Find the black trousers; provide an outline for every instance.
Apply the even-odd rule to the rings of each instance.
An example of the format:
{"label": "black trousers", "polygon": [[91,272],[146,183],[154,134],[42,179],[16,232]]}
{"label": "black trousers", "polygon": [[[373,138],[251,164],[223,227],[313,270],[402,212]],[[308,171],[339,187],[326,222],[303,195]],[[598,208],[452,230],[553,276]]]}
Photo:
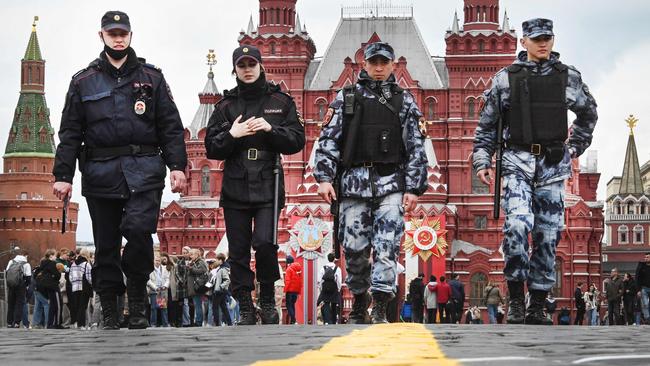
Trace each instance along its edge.
{"label": "black trousers", "polygon": [[[224,214],[229,254],[229,262],[231,266],[231,290],[235,292],[240,289],[250,291],[255,290],[254,282],[256,275],[258,283],[271,285],[280,278],[277,252],[278,248],[273,245],[273,208],[240,209],[224,208]],[[251,246],[255,251],[255,260],[256,272],[252,271],[250,267],[251,257]]]}
{"label": "black trousers", "polygon": [[[93,287],[98,294],[122,294],[125,289],[123,274],[136,281],[147,281],[153,269],[153,243],[152,234],[156,232],[162,192],[160,189],[144,192],[134,193],[127,199],[116,199],[89,197],[86,198],[92,222],[94,239],[96,248],[95,259],[92,271]],[[122,237],[126,238],[127,242],[121,254]]]}
{"label": "black trousers", "polygon": [[[212,311],[214,322],[216,326],[221,326],[222,320],[228,325],[231,326],[233,321],[230,319],[230,315],[226,300],[227,298],[227,292],[220,291],[218,292],[214,292],[212,296]],[[223,316],[223,319],[220,317]]]}
{"label": "black trousers", "polygon": [[450,308],[451,322],[454,323],[460,322],[462,317],[463,309],[463,302],[459,299],[451,299],[448,305]]}
{"label": "black trousers", "polygon": [[576,313],[576,317],[574,320],[574,325],[583,325],[584,317],[586,309],[584,308],[577,308]]}
{"label": "black trousers", "polygon": [[77,323],[77,326],[81,327],[86,326],[86,314],[91,293],[83,290],[81,291],[71,292],[68,301],[70,305],[71,317],[71,323]]}
{"label": "black trousers", "polygon": [[423,323],[423,317],[424,307],[422,301],[418,299],[419,300],[414,300],[412,303],[412,314],[411,318],[413,323]]}
{"label": "black trousers", "polygon": [[332,302],[324,302],[321,311],[323,319],[324,322],[328,324],[337,324],[338,307],[338,303]]}
{"label": "black trousers", "polygon": [[62,324],[62,320],[63,304],[60,290],[58,289],[48,289],[47,291],[49,302],[49,306],[47,328],[49,329],[54,328]]}
{"label": "black trousers", "polygon": [[620,310],[621,301],[618,299],[614,301],[608,301],[608,317],[609,325],[622,325],[622,323],[620,315]]}
{"label": "black trousers", "polygon": [[427,319],[426,323],[429,324],[435,324],[436,322],[437,309],[435,308],[427,308]]}
{"label": "black trousers", "polygon": [[7,320],[7,326],[15,325],[19,325],[21,322],[23,314],[23,310],[26,300],[26,290],[25,286],[20,285],[15,287],[11,286],[7,286],[8,299]]}
{"label": "black trousers", "polygon": [[449,310],[448,303],[440,303],[439,301],[438,306],[438,310],[440,321],[440,323],[450,323]]}

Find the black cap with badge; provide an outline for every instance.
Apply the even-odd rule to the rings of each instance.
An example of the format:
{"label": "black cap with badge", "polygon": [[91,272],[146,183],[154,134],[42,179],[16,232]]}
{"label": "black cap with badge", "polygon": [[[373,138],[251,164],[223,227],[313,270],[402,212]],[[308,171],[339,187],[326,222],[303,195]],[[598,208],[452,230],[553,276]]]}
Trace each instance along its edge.
{"label": "black cap with badge", "polygon": [[131,28],[129,18],[127,14],[123,12],[119,11],[107,11],[103,16],[101,20],[101,26],[102,30],[107,31],[114,29],[120,29],[129,32],[131,31]]}
{"label": "black cap with badge", "polygon": [[238,62],[245,58],[250,58],[256,61],[261,64],[262,62],[262,57],[259,49],[253,46],[247,45],[242,45],[234,50],[232,58],[233,64],[233,69],[237,64]]}

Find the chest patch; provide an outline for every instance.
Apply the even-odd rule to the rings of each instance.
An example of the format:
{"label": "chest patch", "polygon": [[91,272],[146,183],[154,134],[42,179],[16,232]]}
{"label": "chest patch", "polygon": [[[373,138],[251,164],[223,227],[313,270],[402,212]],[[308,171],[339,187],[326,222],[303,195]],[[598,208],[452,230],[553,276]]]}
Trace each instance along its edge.
{"label": "chest patch", "polygon": [[283,114],[284,111],[281,109],[264,109],[264,114]]}

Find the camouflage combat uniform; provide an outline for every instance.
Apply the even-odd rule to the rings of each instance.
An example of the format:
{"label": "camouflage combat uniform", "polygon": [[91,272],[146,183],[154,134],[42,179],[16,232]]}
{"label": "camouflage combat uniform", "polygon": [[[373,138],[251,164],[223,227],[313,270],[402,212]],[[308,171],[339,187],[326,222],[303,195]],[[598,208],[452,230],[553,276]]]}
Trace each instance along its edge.
{"label": "camouflage combat uniform", "polygon": [[[404,192],[420,195],[424,193],[427,183],[426,156],[423,144],[424,137],[418,128],[419,120],[422,116],[411,94],[404,90],[403,103],[399,112],[405,158],[396,171],[388,175],[380,176],[375,169],[361,166],[346,169],[341,173],[339,236],[345,252],[347,276],[346,282],[353,294],[357,295],[369,291],[395,294],[396,263],[398,256],[400,243],[404,230],[402,199]],[[341,165],[343,129],[343,112],[344,102],[343,91],[340,91],[330,106],[334,111],[331,120],[323,127],[315,157],[316,164],[314,175],[318,182],[333,182],[339,169],[344,169]],[[366,72],[362,71],[355,87],[357,92],[368,98],[376,98],[367,88],[375,89],[383,82],[371,80]],[[395,84],[395,79],[392,74],[386,83]],[[369,260],[372,248],[373,264],[372,268]]]}
{"label": "camouflage combat uniform", "polygon": [[[506,147],[503,152],[502,165],[503,186],[504,192],[501,205],[505,213],[504,238],[502,245],[505,263],[504,272],[507,281],[527,282],[529,289],[548,291],[555,285],[555,252],[564,220],[564,210],[565,180],[571,176],[572,168],[571,159],[579,156],[589,147],[597,120],[596,102],[583,82],[580,73],[572,66],[568,66],[568,82],[566,86],[566,107],[577,115],[570,129],[570,135],[564,149],[564,156],[558,164],[548,164],[544,155],[534,155],[530,152],[515,150]],[[476,171],[490,167],[497,140],[496,127],[499,107],[502,113],[510,108],[510,89],[507,69],[502,69],[493,78],[491,88],[485,92],[485,102],[475,134],[473,164]],[[526,51],[522,51],[513,64],[526,68],[531,75],[548,75],[560,61],[558,53],[553,52],[548,60],[539,63],[528,61]],[[533,249],[530,259],[528,255],[529,245],[528,236],[532,232]],[[504,127],[504,140],[506,144],[510,135],[507,127]]]}

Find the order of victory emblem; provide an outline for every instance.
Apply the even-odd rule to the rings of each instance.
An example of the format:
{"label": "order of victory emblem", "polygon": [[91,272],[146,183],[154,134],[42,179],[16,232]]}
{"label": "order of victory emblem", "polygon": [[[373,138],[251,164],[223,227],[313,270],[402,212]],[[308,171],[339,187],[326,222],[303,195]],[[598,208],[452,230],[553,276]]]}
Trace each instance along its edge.
{"label": "order of victory emblem", "polygon": [[294,225],[292,230],[289,231],[290,235],[289,245],[292,250],[296,252],[297,256],[302,256],[309,260],[313,260],[323,256],[330,252],[332,248],[332,242],[331,235],[328,235],[331,230],[327,222],[310,216],[309,217],[298,220]]}
{"label": "order of victory emblem", "polygon": [[444,217],[426,217],[422,219],[412,219],[410,229],[406,231],[405,241],[404,246],[407,251],[411,251],[412,256],[418,254],[426,262],[432,254],[437,257],[444,257],[448,246],[445,237],[447,230],[443,229]]}

